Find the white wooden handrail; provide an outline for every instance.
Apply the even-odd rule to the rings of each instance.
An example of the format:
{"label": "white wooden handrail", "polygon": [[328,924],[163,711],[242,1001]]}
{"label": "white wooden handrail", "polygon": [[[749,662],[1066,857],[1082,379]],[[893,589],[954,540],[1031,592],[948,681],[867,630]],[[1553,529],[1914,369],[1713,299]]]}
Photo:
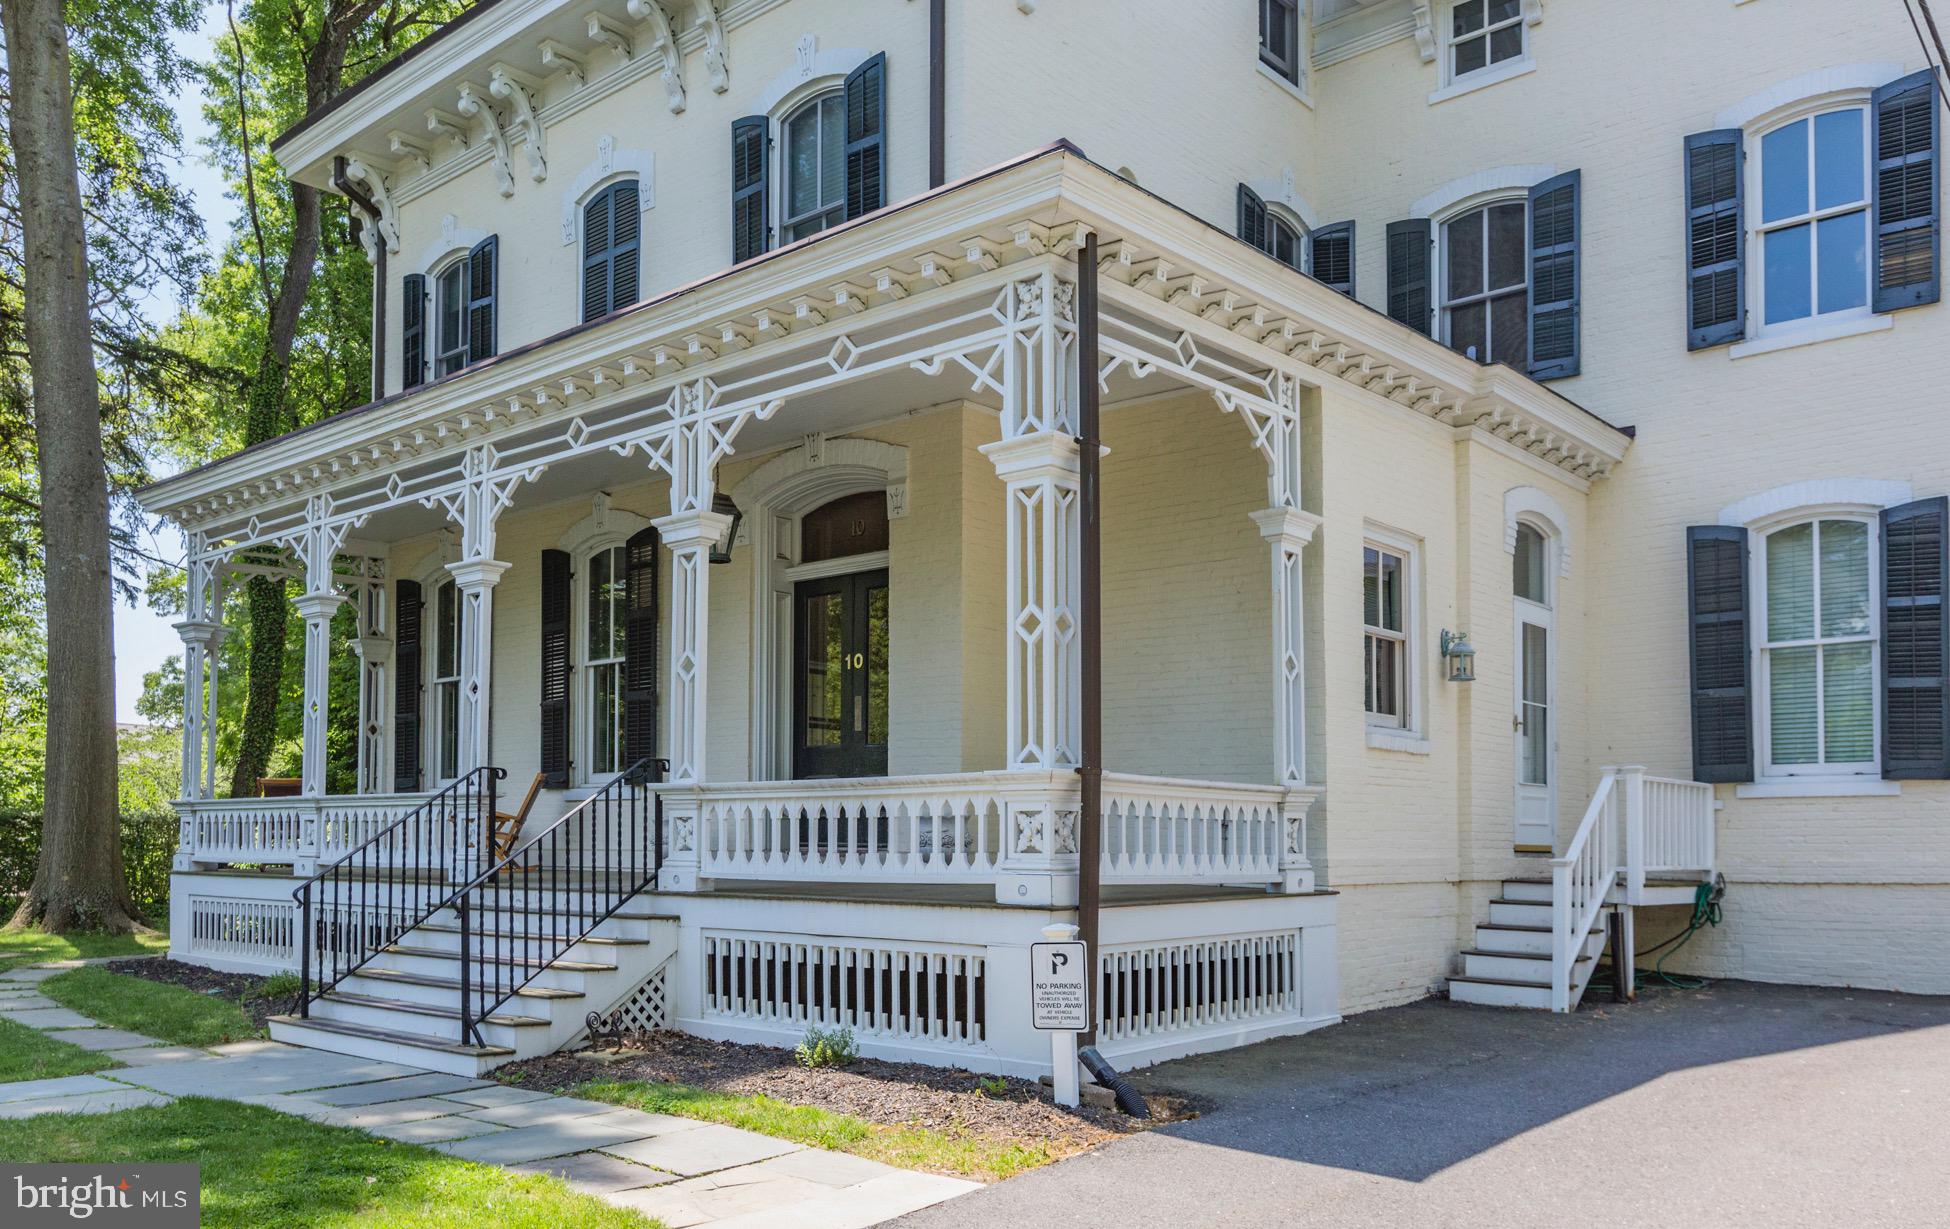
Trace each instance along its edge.
{"label": "white wooden handrail", "polygon": [[1551,1010],[1568,1013],[1572,1005],[1572,984],[1578,957],[1603,911],[1604,904],[1618,878],[1620,813],[1625,807],[1618,769],[1607,768],[1564,855],[1553,859],[1552,919]]}

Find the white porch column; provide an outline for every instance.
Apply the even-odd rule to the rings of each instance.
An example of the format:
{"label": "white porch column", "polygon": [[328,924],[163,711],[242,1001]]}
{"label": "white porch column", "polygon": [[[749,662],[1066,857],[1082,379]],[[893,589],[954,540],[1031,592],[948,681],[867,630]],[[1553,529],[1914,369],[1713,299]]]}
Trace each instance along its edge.
{"label": "white porch column", "polygon": [[344,599],[335,592],[307,592],[296,601],[297,608],[305,622],[302,734],[301,793],[307,797],[323,797],[326,793],[326,735],[328,724],[331,620]]}
{"label": "white porch column", "polygon": [[392,654],[391,621],[385,585],[386,565],[382,558],[366,558],[362,568],[362,579],[356,598],[359,629],[351,647],[360,661],[358,707],[357,792],[362,794],[391,793],[390,718]]}
{"label": "white porch column", "polygon": [[1006,484],[1007,733],[1008,767],[1013,770],[1065,769],[1077,764],[1077,722],[1080,693],[1076,610],[1078,583],[1078,456],[1076,440],[1065,433],[1039,432],[982,446]]}
{"label": "white porch column", "polygon": [[446,568],[455,578],[459,609],[460,635],[459,716],[457,761],[462,773],[490,764],[491,744],[490,731],[493,604],[493,589],[511,564],[483,557],[451,564]]}
{"label": "white porch column", "polygon": [[206,771],[208,753],[206,744],[214,738],[211,704],[215,687],[216,656],[227,630],[221,623],[205,619],[189,619],[173,625],[184,643],[184,720],[180,796],[187,801],[211,797],[211,789]]}
{"label": "white porch column", "polygon": [[672,557],[668,694],[670,782],[695,783],[705,780],[709,608],[710,550],[721,541],[732,521],[728,515],[706,510],[688,510],[652,521]]}

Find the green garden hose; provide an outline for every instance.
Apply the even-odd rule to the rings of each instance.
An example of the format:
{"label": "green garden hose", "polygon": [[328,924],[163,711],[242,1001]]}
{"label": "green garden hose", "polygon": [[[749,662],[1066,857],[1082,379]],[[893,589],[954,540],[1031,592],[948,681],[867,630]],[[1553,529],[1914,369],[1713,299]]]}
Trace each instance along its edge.
{"label": "green garden hose", "polygon": [[[1635,991],[1657,982],[1674,989],[1697,990],[1708,984],[1706,979],[1666,972],[1663,966],[1668,959],[1682,948],[1693,935],[1706,926],[1718,926],[1722,919],[1722,903],[1725,893],[1725,877],[1716,875],[1714,880],[1700,883],[1695,892],[1692,915],[1683,930],[1663,941],[1633,954],[1634,965],[1645,956],[1666,949],[1649,972],[1635,969]],[[1600,981],[1599,975],[1594,974],[1593,981]],[[1613,984],[1608,976],[1604,984]]]}

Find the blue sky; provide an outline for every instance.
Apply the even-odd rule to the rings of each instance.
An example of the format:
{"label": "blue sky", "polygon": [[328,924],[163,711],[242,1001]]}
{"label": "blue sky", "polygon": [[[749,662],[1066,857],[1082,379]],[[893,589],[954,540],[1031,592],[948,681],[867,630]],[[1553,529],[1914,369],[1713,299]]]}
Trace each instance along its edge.
{"label": "blue sky", "polygon": [[[115,611],[116,705],[118,720],[136,721],[134,705],[141,692],[143,675],[182,650],[180,640],[167,619],[151,613],[145,606],[118,603]],[[210,130],[202,115],[203,98],[193,82],[176,100],[175,108],[185,141],[185,158],[176,178],[194,194],[213,252],[219,247],[239,206],[226,195],[223,176],[209,161],[204,141]],[[226,28],[223,3],[206,4],[201,29],[179,33],[174,41],[179,53],[195,59],[206,58],[212,37]],[[160,558],[181,559],[183,551],[181,537],[171,528],[152,530],[145,548]],[[148,309],[158,321],[172,317],[180,305],[168,294],[155,297]]]}

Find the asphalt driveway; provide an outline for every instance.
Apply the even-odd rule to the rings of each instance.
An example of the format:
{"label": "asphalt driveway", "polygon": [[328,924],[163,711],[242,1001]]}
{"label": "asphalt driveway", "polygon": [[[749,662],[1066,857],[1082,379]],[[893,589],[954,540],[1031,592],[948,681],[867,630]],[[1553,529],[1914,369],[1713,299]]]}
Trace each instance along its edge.
{"label": "asphalt driveway", "polygon": [[1141,1135],[894,1222],[905,1229],[1155,1226],[1340,1226],[1791,1225],[1950,1226],[1950,998],[1719,982],[1702,991],[1653,991],[1631,1006],[1595,1004],[1570,1017],[1432,1001],[1364,1015],[1311,1035],[1163,1065],[1142,1082],[1197,1092],[1217,1106],[1206,1117]]}

